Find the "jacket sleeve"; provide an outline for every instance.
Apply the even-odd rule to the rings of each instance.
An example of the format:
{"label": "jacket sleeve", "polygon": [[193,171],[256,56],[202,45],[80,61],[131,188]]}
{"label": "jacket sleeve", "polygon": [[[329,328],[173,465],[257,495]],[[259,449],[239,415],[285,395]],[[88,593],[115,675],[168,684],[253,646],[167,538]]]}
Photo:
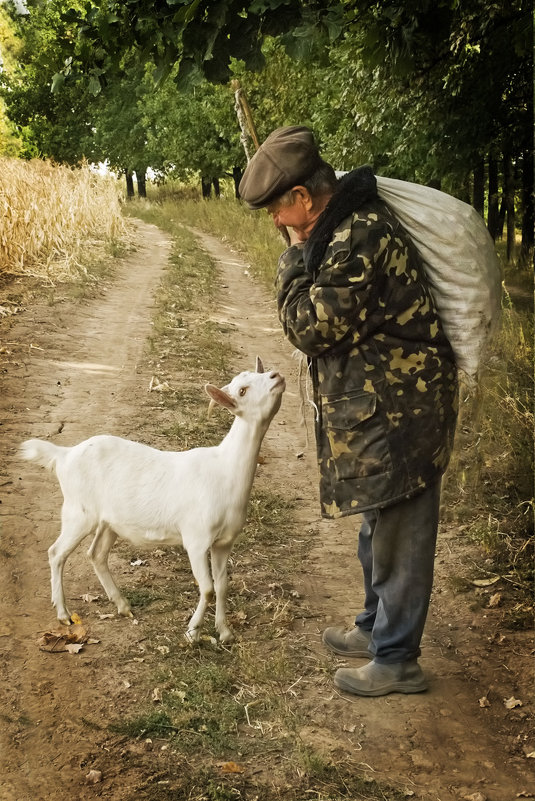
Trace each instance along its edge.
{"label": "jacket sleeve", "polygon": [[364,329],[369,333],[368,319],[376,304],[377,288],[375,279],[379,267],[385,260],[390,240],[389,226],[384,223],[353,219],[352,225],[341,226],[335,233],[315,278],[307,272],[303,259],[303,248],[299,244],[288,248],[280,257],[276,282],[279,317],[285,333],[294,346],[311,357],[321,356],[331,349],[341,352],[349,350],[357,344]]}

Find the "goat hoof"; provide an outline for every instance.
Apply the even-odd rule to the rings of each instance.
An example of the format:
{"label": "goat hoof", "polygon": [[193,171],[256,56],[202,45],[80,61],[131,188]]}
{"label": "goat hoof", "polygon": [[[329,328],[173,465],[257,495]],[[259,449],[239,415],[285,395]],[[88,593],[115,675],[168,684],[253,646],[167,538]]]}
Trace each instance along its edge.
{"label": "goat hoof", "polygon": [[186,631],[184,636],[189,643],[198,643],[200,638],[200,629],[191,629]]}
{"label": "goat hoof", "polygon": [[58,621],[64,626],[68,626],[72,625],[73,622],[69,615],[65,617],[58,617]]}
{"label": "goat hoof", "polygon": [[224,644],[228,644],[234,641],[234,634],[229,630],[220,634],[220,642]]}

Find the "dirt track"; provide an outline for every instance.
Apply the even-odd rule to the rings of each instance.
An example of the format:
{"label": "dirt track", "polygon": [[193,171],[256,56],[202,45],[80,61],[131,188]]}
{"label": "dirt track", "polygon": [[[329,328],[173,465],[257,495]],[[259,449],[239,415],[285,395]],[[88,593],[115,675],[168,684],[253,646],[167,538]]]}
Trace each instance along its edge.
{"label": "dirt track", "polygon": [[[15,449],[21,440],[34,436],[69,445],[93,434],[106,432],[142,439],[144,422],[139,405],[151,378],[143,351],[150,328],[151,297],[166,264],[169,242],[155,227],[139,223],[142,246],[125,261],[105,295],[80,305],[69,302],[31,307],[8,332],[2,366],[2,536],[0,544],[0,665],[3,689],[0,705],[0,801],[36,801],[104,797],[118,799],[135,797],[137,776],[111,771],[103,785],[87,786],[84,779],[97,753],[113,752],[113,742],[101,731],[95,732],[83,722],[91,713],[103,721],[120,694],[122,644],[133,632],[129,620],[111,628],[97,621],[92,632],[101,639],[104,656],[49,655],[37,649],[38,633],[55,625],[50,600],[46,551],[56,535],[61,500],[59,492],[41,470],[18,462]],[[330,682],[337,660],[324,654],[325,670],[296,685],[296,697],[309,722],[301,735],[327,755],[368,767],[373,775],[411,788],[415,799],[454,801],[473,796],[473,801],[508,801],[520,797],[535,797],[534,761],[525,754],[534,752],[531,641],[526,633],[500,632],[498,611],[482,607],[472,611],[470,595],[456,594],[447,583],[467,554],[455,531],[442,529],[438,546],[436,587],[423,645],[422,666],[431,679],[428,694],[365,699],[340,697]],[[296,621],[296,630],[310,634],[310,650],[322,654],[320,631],[329,623],[350,623],[363,597],[355,552],[356,519],[330,523],[319,519],[314,454],[300,423],[297,363],[280,331],[271,299],[253,283],[239,258],[213,238],[199,233],[200,243],[221,266],[221,291],[212,318],[231,325],[236,370],[250,369],[256,353],[289,379],[282,409],[268,433],[265,446],[270,457],[257,478],[297,499],[297,523],[311,540],[310,556],[295,586],[319,616]],[[86,593],[91,570],[83,549],[69,561],[69,584]],[[507,710],[503,699],[520,699],[524,705]],[[489,707],[479,704],[487,696]]]}

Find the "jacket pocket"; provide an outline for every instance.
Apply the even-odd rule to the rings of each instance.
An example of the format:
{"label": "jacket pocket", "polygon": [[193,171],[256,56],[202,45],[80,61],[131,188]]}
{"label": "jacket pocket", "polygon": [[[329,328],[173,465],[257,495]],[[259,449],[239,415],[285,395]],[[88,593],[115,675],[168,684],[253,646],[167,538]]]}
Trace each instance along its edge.
{"label": "jacket pocket", "polygon": [[333,466],[338,479],[362,478],[392,471],[392,464],[385,430],[378,408],[377,394],[373,393],[363,393],[360,391],[339,396],[324,396],[322,404],[325,426]]}

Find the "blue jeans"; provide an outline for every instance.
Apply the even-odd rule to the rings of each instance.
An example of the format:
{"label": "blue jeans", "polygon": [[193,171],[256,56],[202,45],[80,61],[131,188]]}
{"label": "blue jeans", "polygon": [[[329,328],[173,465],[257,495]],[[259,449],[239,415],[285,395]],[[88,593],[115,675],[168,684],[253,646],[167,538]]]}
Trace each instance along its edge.
{"label": "blue jeans", "polygon": [[358,555],[364,572],[365,611],[358,615],[355,622],[361,629],[371,632],[370,650],[376,662],[388,664],[414,660],[420,655],[420,643],[428,610],[433,581],[434,560],[439,513],[441,480],[415,496],[383,509],[375,509],[362,513],[363,523],[359,534]]}

